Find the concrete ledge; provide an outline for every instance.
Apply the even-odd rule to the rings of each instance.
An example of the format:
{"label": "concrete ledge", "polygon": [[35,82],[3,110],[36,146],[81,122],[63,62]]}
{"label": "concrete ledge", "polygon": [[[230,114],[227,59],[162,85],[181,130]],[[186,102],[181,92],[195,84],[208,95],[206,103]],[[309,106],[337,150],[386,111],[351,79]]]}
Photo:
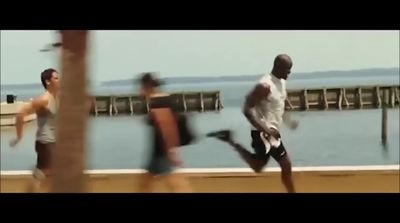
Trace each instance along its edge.
{"label": "concrete ledge", "polygon": [[[351,193],[364,192],[391,192],[400,193],[400,165],[390,165],[388,166],[342,166],[320,167],[293,167],[293,174],[298,192],[347,192]],[[285,192],[280,180],[280,168],[267,168],[263,173],[257,174],[253,173],[249,168],[206,168],[184,169],[179,171],[187,176],[195,192],[277,192]],[[87,174],[87,192],[125,192],[127,193],[137,192],[137,187],[141,174],[145,171],[138,169],[127,169],[125,170],[89,170],[84,172]],[[31,177],[31,171],[1,171],[1,192],[25,192],[29,184]],[[155,182],[155,192],[168,192],[162,179]]]}

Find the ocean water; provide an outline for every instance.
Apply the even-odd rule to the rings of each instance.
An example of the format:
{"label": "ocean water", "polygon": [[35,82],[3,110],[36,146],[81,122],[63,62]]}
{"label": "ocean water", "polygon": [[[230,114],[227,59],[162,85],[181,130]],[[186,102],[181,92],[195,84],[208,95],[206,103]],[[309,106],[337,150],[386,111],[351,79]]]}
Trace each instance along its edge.
{"label": "ocean water", "polygon": [[[284,143],[295,166],[366,165],[384,165],[399,164],[400,150],[399,136],[400,132],[399,121],[400,112],[398,108],[388,110],[388,145],[385,149],[380,143],[381,119],[381,110],[377,109],[368,110],[334,111],[292,112],[291,116],[299,121],[299,127],[295,132],[284,127],[282,133]],[[165,86],[167,91],[197,90],[209,91],[214,90],[220,90],[224,109],[219,112],[195,113],[189,114],[192,127],[197,134],[197,143],[181,148],[185,167],[245,167],[246,165],[228,145],[211,138],[203,137],[207,132],[225,128],[231,129],[236,139],[250,150],[250,126],[241,112],[241,107],[245,95],[255,82],[219,82],[219,83],[172,85]],[[89,121],[87,148],[87,169],[120,169],[139,168],[143,165],[149,149],[148,144],[148,126],[144,123],[143,116],[121,116],[117,117],[91,117]],[[31,169],[35,163],[34,138],[36,127],[36,121],[24,125],[24,137],[16,149],[11,149],[7,143],[16,135],[13,127],[1,127],[1,170],[22,170]],[[390,77],[382,78],[354,78],[344,79],[326,78],[306,80],[294,80],[288,82],[288,88],[299,88],[326,87],[350,85],[395,84],[399,82],[398,77]],[[129,93],[135,90],[132,85],[109,87],[105,86],[97,87],[91,91],[97,94],[116,94]],[[42,89],[8,89],[7,92],[1,90],[2,97],[10,93],[18,95],[18,99],[25,100],[36,96],[41,93]],[[278,166],[272,158],[268,166]]]}

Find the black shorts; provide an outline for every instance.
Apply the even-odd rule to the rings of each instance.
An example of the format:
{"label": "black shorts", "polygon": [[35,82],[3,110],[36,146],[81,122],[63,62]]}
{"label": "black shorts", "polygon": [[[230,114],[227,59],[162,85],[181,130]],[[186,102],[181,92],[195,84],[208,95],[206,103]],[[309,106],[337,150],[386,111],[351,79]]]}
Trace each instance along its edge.
{"label": "black shorts", "polygon": [[36,168],[40,170],[50,170],[51,166],[51,158],[52,160],[51,153],[53,146],[54,148],[54,143],[43,143],[39,141],[36,141],[35,144],[35,150],[37,154],[37,159]]}
{"label": "black shorts", "polygon": [[287,155],[287,152],[283,144],[282,139],[280,145],[276,147],[271,146],[271,147],[267,154],[267,151],[266,146],[260,136],[261,132],[260,131],[252,130],[251,133],[252,141],[251,145],[254,150],[255,154],[255,157],[258,159],[268,160],[270,155],[271,156],[278,162]]}

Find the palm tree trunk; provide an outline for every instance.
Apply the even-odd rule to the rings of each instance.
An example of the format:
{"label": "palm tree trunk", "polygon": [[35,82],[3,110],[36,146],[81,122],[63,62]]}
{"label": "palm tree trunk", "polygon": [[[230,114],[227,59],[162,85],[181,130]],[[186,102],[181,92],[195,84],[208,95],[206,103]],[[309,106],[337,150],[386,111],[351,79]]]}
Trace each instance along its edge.
{"label": "palm tree trunk", "polygon": [[85,192],[85,178],[83,172],[85,165],[86,156],[85,155],[87,119],[88,116],[87,111],[86,76],[87,66],[86,55],[88,31],[82,30],[69,30],[67,31],[61,31],[62,48],[61,83],[59,98],[59,105],[57,123],[57,140],[56,147],[53,154],[52,187],[52,192]]}

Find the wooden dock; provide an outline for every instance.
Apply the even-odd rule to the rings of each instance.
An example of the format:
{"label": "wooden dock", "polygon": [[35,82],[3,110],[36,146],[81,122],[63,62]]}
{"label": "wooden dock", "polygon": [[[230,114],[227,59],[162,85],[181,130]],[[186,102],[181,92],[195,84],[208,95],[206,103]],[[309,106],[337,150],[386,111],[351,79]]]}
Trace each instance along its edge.
{"label": "wooden dock", "polygon": [[[390,85],[388,86],[365,86],[337,88],[326,88],[308,89],[288,90],[288,96],[286,102],[286,110],[293,111],[330,110],[341,110],[362,109],[381,108],[384,103],[390,108],[399,107],[400,101],[400,85]],[[98,95],[93,98],[93,104],[91,113],[96,116],[101,115],[105,115],[112,116],[120,114],[129,115],[139,115],[148,113],[148,104],[144,98],[131,94],[129,95]],[[176,92],[170,94],[175,98],[176,110],[183,112],[199,112],[220,111],[223,107],[220,95],[220,91],[204,91],[200,92]]]}
{"label": "wooden dock", "polygon": [[301,89],[303,90],[288,90],[288,96],[286,102],[286,110],[302,111],[315,110],[340,110],[377,108],[381,108],[384,102],[391,108],[398,107],[400,103],[400,99],[399,95],[400,89],[400,85],[393,85],[391,86],[363,86],[357,87],[335,88]]}
{"label": "wooden dock", "polygon": [[[91,113],[96,116],[104,114],[111,116],[120,114],[139,115],[148,113],[149,106],[148,102],[143,98],[137,95],[131,95],[111,95],[103,96],[105,95],[95,96],[93,99],[92,109]],[[199,112],[216,111],[220,111],[223,107],[222,103],[220,99],[220,91],[210,91],[208,92],[181,92],[171,93],[171,95],[175,100],[176,110],[182,112],[190,112],[195,111]]]}

